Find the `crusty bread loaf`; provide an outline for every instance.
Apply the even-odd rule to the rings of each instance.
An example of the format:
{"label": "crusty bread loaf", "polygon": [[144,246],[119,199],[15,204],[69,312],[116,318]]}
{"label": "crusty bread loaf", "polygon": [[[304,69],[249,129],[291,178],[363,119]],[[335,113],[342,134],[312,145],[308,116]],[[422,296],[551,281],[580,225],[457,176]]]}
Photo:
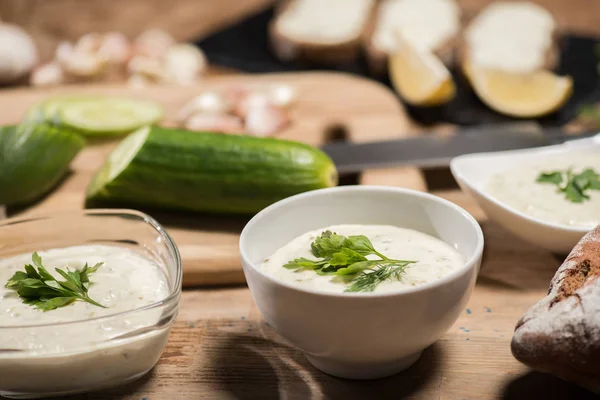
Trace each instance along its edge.
{"label": "crusty bread loaf", "polygon": [[387,71],[387,64],[389,55],[394,53],[397,47],[396,38],[399,34],[417,48],[424,48],[433,52],[448,66],[453,62],[456,41],[458,37],[461,25],[461,10],[455,0],[382,0],[378,6],[370,28],[365,47],[370,70],[375,75],[384,75]]}
{"label": "crusty bread loaf", "polygon": [[375,0],[289,0],[281,3],[269,27],[270,42],[273,50],[278,58],[285,61],[298,60],[306,60],[317,63],[336,65],[342,64],[355,60],[360,52],[366,29],[375,5]]}
{"label": "crusty bread loaf", "polygon": [[527,311],[517,324],[511,346],[513,355],[520,361],[536,370],[552,374],[581,386],[596,393],[600,393],[600,279],[600,225],[584,237],[575,247],[556,273],[551,282],[548,295]]}
{"label": "crusty bread loaf", "polygon": [[469,22],[459,43],[458,58],[463,65],[467,63],[472,66],[518,73],[526,73],[544,69],[553,69],[557,64],[559,56],[557,23],[551,13],[539,5],[526,1],[497,1],[490,4]]}

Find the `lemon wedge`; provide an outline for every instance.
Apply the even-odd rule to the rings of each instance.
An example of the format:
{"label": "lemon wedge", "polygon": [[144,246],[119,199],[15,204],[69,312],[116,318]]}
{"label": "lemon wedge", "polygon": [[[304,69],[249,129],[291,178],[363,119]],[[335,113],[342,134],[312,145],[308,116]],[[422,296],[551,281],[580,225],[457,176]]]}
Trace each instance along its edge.
{"label": "lemon wedge", "polygon": [[389,72],[391,81],[395,89],[407,103],[420,106],[434,106],[446,103],[454,97],[456,90],[451,74],[441,60],[429,50],[416,48],[398,34],[396,52],[389,57]]}
{"label": "lemon wedge", "polygon": [[573,82],[571,76],[560,76],[545,70],[540,70],[528,73],[515,73],[489,69],[475,68],[465,65],[464,70],[475,92],[481,100],[491,108],[500,113],[516,117],[528,118],[543,116],[559,109],[571,96]]}

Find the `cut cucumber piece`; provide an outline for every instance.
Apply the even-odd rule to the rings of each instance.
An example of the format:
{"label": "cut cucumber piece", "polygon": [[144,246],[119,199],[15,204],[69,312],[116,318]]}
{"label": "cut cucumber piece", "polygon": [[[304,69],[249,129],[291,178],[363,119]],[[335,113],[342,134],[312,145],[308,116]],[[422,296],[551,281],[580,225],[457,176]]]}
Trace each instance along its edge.
{"label": "cut cucumber piece", "polygon": [[71,161],[85,145],[85,139],[78,134],[67,129],[55,127],[48,124],[37,124],[26,123],[16,126],[7,126],[0,128],[0,204],[7,205],[14,205],[30,203],[43,195],[53,188],[66,172]]}
{"label": "cut cucumber piece", "polygon": [[144,127],[129,136],[113,151],[88,188],[87,195],[88,205],[127,205],[188,211],[241,214],[255,213],[267,206],[286,197],[306,191],[334,186],[337,184],[337,172],[333,163],[323,152],[306,144],[270,138],[209,133],[157,127]]}
{"label": "cut cucumber piece", "polygon": [[56,125],[60,125],[59,111],[62,106],[77,101],[77,98],[58,97],[49,99],[37,104],[30,108],[25,117],[25,122],[32,123],[42,123],[47,122]]}
{"label": "cut cucumber piece", "polygon": [[151,125],[159,121],[163,115],[163,110],[158,104],[151,102],[118,98],[106,98],[102,99],[92,99],[70,102],[60,107],[59,114],[60,121],[65,124],[79,130],[92,134],[103,134],[125,132],[130,132],[146,125]]}
{"label": "cut cucumber piece", "polygon": [[143,126],[157,123],[163,118],[163,110],[161,106],[154,102],[122,98],[100,97],[95,98],[73,97],[58,97],[49,99],[31,108],[26,116],[26,121],[35,122],[48,122],[57,126],[65,125],[87,136],[114,135],[127,134]]}

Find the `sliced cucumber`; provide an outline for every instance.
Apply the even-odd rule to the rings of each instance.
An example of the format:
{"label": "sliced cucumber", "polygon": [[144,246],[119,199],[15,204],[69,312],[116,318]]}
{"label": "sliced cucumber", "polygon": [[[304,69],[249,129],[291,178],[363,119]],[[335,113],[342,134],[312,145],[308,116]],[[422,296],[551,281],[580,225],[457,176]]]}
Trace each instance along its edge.
{"label": "sliced cucumber", "polygon": [[60,128],[47,124],[24,123],[16,126],[8,126],[0,128],[0,204],[13,205],[29,203],[48,192],[63,176],[72,160],[85,145],[85,139],[77,133],[64,128]]}
{"label": "sliced cucumber", "polygon": [[31,108],[26,117],[26,121],[37,122],[48,122],[55,125],[65,125],[87,136],[114,135],[127,134],[143,126],[157,123],[163,118],[163,110],[161,106],[153,102],[123,98],[101,97],[94,98],[74,97],[58,97],[49,99]]}
{"label": "sliced cucumber", "polygon": [[128,205],[189,211],[250,214],[286,197],[305,191],[337,185],[337,172],[333,163],[323,152],[306,144],[270,138],[219,134],[154,127],[144,127],[127,137],[111,154],[88,188],[87,195],[88,205]]}

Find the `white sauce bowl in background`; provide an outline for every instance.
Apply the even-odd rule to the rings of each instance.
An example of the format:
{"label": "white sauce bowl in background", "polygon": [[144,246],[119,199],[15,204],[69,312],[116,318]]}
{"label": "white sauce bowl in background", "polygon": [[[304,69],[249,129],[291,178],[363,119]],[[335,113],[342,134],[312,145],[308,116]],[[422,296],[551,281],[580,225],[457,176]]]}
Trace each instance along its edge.
{"label": "white sauce bowl in background", "polygon": [[[140,212],[128,210],[92,210],[49,217],[10,219],[0,222],[0,259],[7,259],[13,256],[52,249],[85,245],[119,246],[133,251],[161,270],[162,274],[153,273],[168,289],[163,299],[131,309],[123,310],[123,304],[113,313],[107,315],[103,308],[97,317],[68,322],[50,323],[47,315],[34,324],[30,319],[19,326],[17,317],[0,323],[0,337],[14,338],[0,344],[0,395],[15,398],[38,398],[91,391],[123,384],[141,377],[153,368],[163,353],[171,326],[178,312],[182,280],[182,264],[176,245],[166,232],[154,219]],[[113,258],[112,268],[118,268],[117,255]],[[53,311],[64,315],[70,310],[62,309]],[[51,269],[54,276],[59,276]]]}
{"label": "white sauce bowl in background", "polygon": [[[525,166],[537,164],[546,166],[553,157],[563,159],[570,156],[577,157],[578,154],[587,154],[587,157],[596,155],[600,158],[600,134],[590,138],[573,140],[560,145],[547,146],[531,149],[469,154],[457,157],[451,161],[450,168],[452,173],[462,190],[475,199],[489,218],[500,225],[520,239],[557,253],[568,254],[579,240],[590,230],[591,226],[581,226],[552,222],[535,217],[502,201],[491,193],[489,189],[490,180],[497,174],[513,169],[521,165]],[[600,209],[591,211],[595,213],[595,218],[600,218]],[[557,168],[563,167],[562,163]]]}
{"label": "white sauce bowl in background", "polygon": [[[281,336],[306,353],[308,360],[318,369],[335,376],[353,379],[374,379],[392,375],[409,367],[418,360],[423,350],[435,342],[453,325],[469,299],[480,267],[484,241],[482,232],[476,220],[462,208],[437,196],[406,189],[372,186],[348,186],[312,191],[287,198],[268,207],[257,214],[245,227],[240,238],[240,248],[244,272],[253,297],[264,318]],[[259,269],[262,262],[291,240],[307,232],[328,226],[341,224],[389,225],[416,230],[438,238],[455,248],[467,260],[462,266],[433,282],[385,293],[330,293],[303,287],[279,280]]]}

